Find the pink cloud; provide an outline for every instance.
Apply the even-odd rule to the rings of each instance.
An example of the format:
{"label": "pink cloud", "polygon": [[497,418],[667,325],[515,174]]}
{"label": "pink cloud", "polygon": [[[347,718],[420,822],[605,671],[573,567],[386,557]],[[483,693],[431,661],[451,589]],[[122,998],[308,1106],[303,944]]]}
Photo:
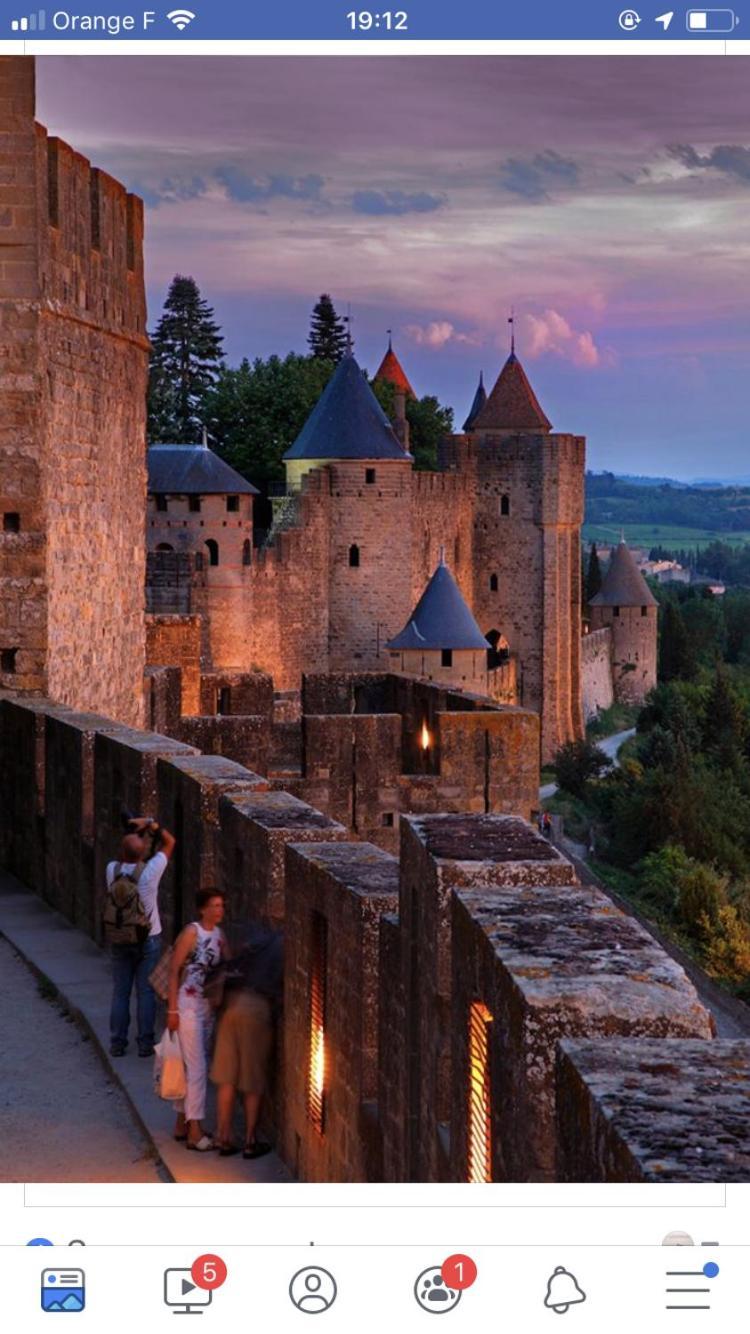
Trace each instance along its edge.
{"label": "pink cloud", "polygon": [[582,367],[591,368],[598,366],[603,361],[603,354],[597,346],[592,333],[588,330],[576,331],[566,318],[553,309],[548,309],[538,316],[529,314],[525,317],[528,353],[532,359],[548,354],[558,356]]}
{"label": "pink cloud", "polygon": [[405,326],[405,332],[410,339],[420,346],[425,346],[433,348],[441,348],[452,342],[472,346],[479,346],[480,340],[477,335],[461,332],[449,321],[434,321],[425,325],[413,324]]}

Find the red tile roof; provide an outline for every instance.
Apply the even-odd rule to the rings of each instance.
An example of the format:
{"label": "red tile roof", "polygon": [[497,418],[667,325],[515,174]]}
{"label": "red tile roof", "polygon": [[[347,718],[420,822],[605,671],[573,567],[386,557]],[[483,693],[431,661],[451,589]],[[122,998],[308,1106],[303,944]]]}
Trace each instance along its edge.
{"label": "red tile roof", "polygon": [[483,407],[472,424],[472,430],[504,430],[536,432],[550,432],[551,424],[543,411],[515,353],[511,353]]}
{"label": "red tile roof", "polygon": [[389,344],[388,349],[374,378],[376,382],[381,381],[389,382],[408,396],[415,399],[416,395],[396,355]]}

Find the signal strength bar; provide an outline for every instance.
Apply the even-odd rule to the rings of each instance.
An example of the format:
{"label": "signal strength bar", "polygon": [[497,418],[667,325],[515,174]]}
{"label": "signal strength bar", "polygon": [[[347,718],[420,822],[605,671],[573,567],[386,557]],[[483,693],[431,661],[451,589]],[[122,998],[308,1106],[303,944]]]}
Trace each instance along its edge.
{"label": "signal strength bar", "polygon": [[46,27],[46,10],[42,10],[18,19],[11,20],[11,27],[12,31],[43,31]]}

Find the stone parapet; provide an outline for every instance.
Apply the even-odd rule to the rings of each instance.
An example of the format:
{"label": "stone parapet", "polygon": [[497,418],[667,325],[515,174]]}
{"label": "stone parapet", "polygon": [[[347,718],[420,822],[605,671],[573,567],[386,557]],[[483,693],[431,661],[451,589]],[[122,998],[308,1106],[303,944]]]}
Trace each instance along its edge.
{"label": "stone parapet", "polygon": [[734,1040],[697,1041],[653,1038],[635,1041],[565,1040],[559,1046],[557,1077],[558,1160],[560,1180],[578,1182],[744,1182],[750,1180],[750,1143],[747,1126],[747,1110],[750,1097],[750,1041]]}
{"label": "stone parapet", "polygon": [[[380,1144],[372,1104],[378,1095],[379,1001],[379,935],[382,915],[395,909],[398,896],[398,860],[370,843],[290,844],[287,850],[286,942],[284,1050],[284,1106],[282,1136],[285,1155],[303,1180],[363,1181],[382,1178]],[[312,989],[322,985],[321,1030],[319,1038],[312,1031],[315,1019]],[[311,1083],[319,1082],[322,1122],[316,1125],[311,1109]],[[317,1066],[312,1043],[322,1041],[322,1051]]]}

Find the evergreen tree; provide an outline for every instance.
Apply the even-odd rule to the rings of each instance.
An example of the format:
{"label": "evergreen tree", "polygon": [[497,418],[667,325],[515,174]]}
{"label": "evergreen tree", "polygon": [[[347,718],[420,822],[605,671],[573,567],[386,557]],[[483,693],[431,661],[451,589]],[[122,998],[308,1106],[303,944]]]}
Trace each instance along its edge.
{"label": "evergreen tree", "polygon": [[222,363],[222,337],[212,309],[202,297],[194,278],[177,274],[171,283],[164,306],[164,312],[153,335],[148,400],[149,438],[151,442],[195,443],[201,439],[206,394],[217,381]]}
{"label": "evergreen tree", "polygon": [[746,715],[741,702],[730,683],[723,665],[718,662],[711,689],[706,700],[704,728],[704,749],[722,769],[740,769],[747,723]]}
{"label": "evergreen tree", "polygon": [[330,296],[324,292],[313,309],[308,343],[312,357],[337,363],[341,360],[347,348],[348,339],[344,320],[337,315]]}
{"label": "evergreen tree", "polygon": [[659,657],[659,676],[661,681],[668,682],[674,680],[690,680],[696,675],[696,663],[682,613],[674,603],[668,602],[665,607],[661,629]]}
{"label": "evergreen tree", "polygon": [[601,570],[596,543],[592,542],[586,579],[586,603],[590,604],[592,600],[600,591],[602,582]]}

